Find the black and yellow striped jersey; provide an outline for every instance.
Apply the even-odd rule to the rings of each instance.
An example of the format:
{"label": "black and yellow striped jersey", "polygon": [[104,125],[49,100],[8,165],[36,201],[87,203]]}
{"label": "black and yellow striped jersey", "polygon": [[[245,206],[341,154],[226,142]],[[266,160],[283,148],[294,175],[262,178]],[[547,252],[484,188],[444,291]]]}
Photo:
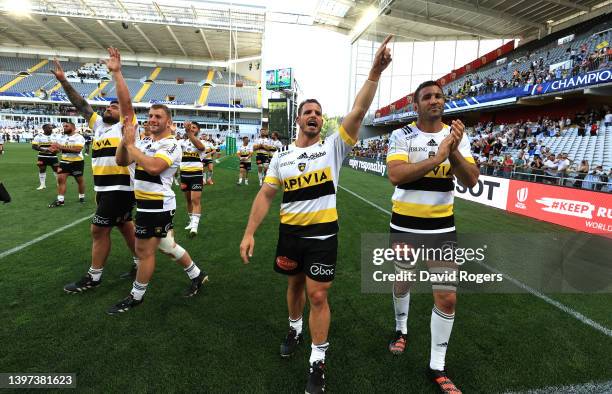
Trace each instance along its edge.
{"label": "black and yellow striped jersey", "polygon": [[58,139],[58,143],[62,146],[70,148],[79,148],[81,149],[78,153],[70,152],[62,152],[60,160],[64,162],[75,162],[84,160],[82,150],[85,144],[85,139],[82,135],[75,132],[71,135],[63,135]]}
{"label": "black and yellow striped jersey", "polygon": [[180,167],[181,173],[202,173],[203,169],[203,165],[201,160],[205,157],[205,150],[201,151],[188,139],[180,141],[180,145],[182,149],[182,155]]}
{"label": "black and yellow striped jersey", "polygon": [[[123,123],[121,122],[111,125],[104,123],[101,117],[95,112],[89,120],[89,126],[93,131],[92,154],[92,168],[94,179],[94,189],[96,192],[113,191],[134,191],[133,183],[134,165],[124,166],[118,166],[115,159],[116,150],[122,137],[122,131]],[[140,140],[138,132],[135,139]],[[132,117],[134,123],[136,123],[136,118]]]}
{"label": "black and yellow striped jersey", "polygon": [[54,134],[49,135],[41,134],[37,134],[32,141],[32,145],[39,147],[43,151],[39,151],[38,158],[55,158],[56,154],[51,153],[47,151],[53,143],[57,143],[60,137]]}
{"label": "black and yellow striped jersey", "polygon": [[249,161],[253,151],[252,146],[248,145],[241,145],[237,150],[237,154],[239,158],[240,162],[247,162]]}
{"label": "black and yellow striped jersey", "polygon": [[170,166],[158,175],[151,175],[141,167],[137,165],[134,180],[134,192],[138,211],[145,212],[160,212],[176,210],[176,201],[174,192],[172,189],[173,178],[181,162],[182,151],[180,146],[175,137],[171,135],[167,137],[159,140],[141,140],[135,146],[147,156],[161,158]]}
{"label": "black and yellow striped jersey", "polygon": [[[391,228],[398,231],[425,234],[450,232],[455,231],[453,208],[454,202],[454,180],[450,163],[448,159],[428,173],[424,177],[413,182],[397,185],[392,198],[393,205],[392,209]],[[420,131],[414,123],[394,131],[391,135],[387,157],[387,163],[396,160],[412,163],[423,161],[437,153],[438,147],[444,138],[450,134],[450,128],[447,124],[438,132],[432,133]],[[460,153],[467,161],[474,163],[470,150],[469,138],[464,134],[458,148]]]}
{"label": "black and yellow striped jersey", "polygon": [[327,237],[338,233],[338,218],[336,208],[336,193],[340,169],[343,160],[350,151],[356,142],[346,132],[341,125],[339,131],[326,138],[325,142],[319,142],[306,148],[300,148],[292,144],[282,148],[278,151],[273,156],[264,182],[276,187],[280,186],[283,190],[283,197],[280,212],[280,232],[301,237]]}

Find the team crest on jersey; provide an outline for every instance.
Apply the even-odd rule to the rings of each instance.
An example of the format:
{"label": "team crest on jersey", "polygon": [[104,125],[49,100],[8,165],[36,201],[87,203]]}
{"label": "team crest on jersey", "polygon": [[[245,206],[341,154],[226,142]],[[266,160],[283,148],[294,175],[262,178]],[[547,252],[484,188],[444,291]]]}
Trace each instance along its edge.
{"label": "team crest on jersey", "polygon": [[304,171],[306,167],[306,163],[301,162],[303,163],[298,163],[298,168],[300,172],[303,172]]}

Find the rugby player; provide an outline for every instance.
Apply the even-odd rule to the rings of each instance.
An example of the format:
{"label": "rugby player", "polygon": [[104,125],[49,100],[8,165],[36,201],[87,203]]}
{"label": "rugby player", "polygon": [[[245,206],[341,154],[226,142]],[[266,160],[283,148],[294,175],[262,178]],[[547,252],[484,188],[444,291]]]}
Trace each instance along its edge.
{"label": "rugby player", "polygon": [[[393,244],[422,244],[431,248],[451,247],[456,244],[455,226],[453,213],[454,193],[453,174],[465,187],[472,187],[477,183],[479,172],[470,151],[470,143],[464,132],[464,124],[459,120],[452,121],[450,126],[442,122],[445,100],[441,86],[436,81],[426,81],[415,90],[414,105],[418,116],[417,121],[393,132],[390,139],[387,160],[388,176],[395,189],[392,199],[393,204],[390,231]],[[445,369],[445,358],[455,317],[456,293],[456,282],[432,282],[434,301],[430,323],[431,336],[430,359],[428,370],[429,377],[443,393],[461,393],[448,376]],[[410,297],[409,281],[395,281],[393,288],[393,300],[396,324],[395,336],[389,345],[389,350],[396,355],[402,354],[407,344],[407,325]],[[458,271],[453,261],[427,261],[428,269],[437,273]],[[413,264],[396,261],[395,266],[396,272],[413,269]]]}
{"label": "rugby player", "polygon": [[70,122],[64,122],[63,127],[64,135],[60,137],[56,143],[52,144],[52,149],[57,150],[61,152],[60,165],[57,178],[57,190],[58,192],[57,199],[50,204],[49,208],[59,207],[64,205],[67,179],[69,175],[74,177],[78,186],[79,200],[80,204],[85,202],[85,185],[83,176],[84,166],[83,150],[85,143],[85,139],[81,134],[77,133],[74,123]]}
{"label": "rugby player", "polygon": [[198,135],[200,131],[200,125],[196,122],[185,122],[185,135],[186,139],[180,141],[182,149],[182,157],[180,167],[180,187],[184,194],[186,199],[189,218],[189,223],[185,229],[189,231],[189,236],[193,237],[197,235],[198,228],[201,215],[201,196],[203,185],[203,165],[201,160],[205,147]]}
{"label": "rugby player", "polygon": [[306,298],[305,290],[310,304],[309,326],[312,340],[309,375],[306,387],[306,393],[320,393],[325,391],[325,353],[329,346],[328,333],[330,322],[330,312],[327,295],[335,274],[338,224],[336,206],[336,193],[341,163],[355,145],[362,121],[375,95],[381,74],[391,62],[390,50],[386,46],[393,36],[388,36],[377,51],[368,78],[356,97],[351,112],[345,116],[338,131],[321,142],[320,133],[323,125],[322,108],[316,99],[304,100],[299,106],[296,122],[299,127],[298,137],[294,144],[284,147],[273,156],[264,183],[254,201],[240,248],[242,260],[246,264],[252,256],[255,243],[254,234],[264,218],[279,187],[284,191],[280,214],[279,236],[274,264],[275,271],[287,275],[288,284],[286,297],[289,315],[289,332],[279,348],[282,358],[291,356],[302,339],[302,316]]}
{"label": "rugby player", "polygon": [[267,148],[270,144],[270,140],[268,137],[268,129],[261,129],[259,138],[255,139],[253,146],[253,149],[256,155],[256,161],[258,172],[259,185],[262,186],[266,171],[269,165],[270,156],[268,156],[268,150]]}
{"label": "rugby player", "polygon": [[32,141],[32,149],[38,151],[37,160],[37,165],[39,169],[39,178],[40,184],[37,190],[41,190],[46,188],[46,171],[47,165],[51,166],[53,174],[57,179],[57,172],[59,168],[59,162],[57,156],[57,150],[52,149],[52,145],[57,142],[57,136],[53,135],[53,125],[49,124],[45,124],[42,126],[43,134],[37,134]]}
{"label": "rugby player", "polygon": [[[128,247],[134,256],[132,270],[121,277],[129,277],[135,274],[138,260],[135,254],[134,243],[134,226],[132,220],[132,210],[135,204],[133,182],[130,177],[130,173],[134,171],[134,166],[122,166],[117,164],[115,160],[115,153],[122,134],[122,125],[118,102],[111,101],[101,117],[94,112],[91,106],[74,88],[66,79],[65,73],[58,61],[54,59],[55,69],[51,71],[55,76],[62,86],[68,98],[72,104],[88,122],[88,127],[93,131],[92,162],[92,168],[97,207],[91,223],[92,249],[91,265],[86,275],[78,281],[65,285],[64,290],[69,293],[80,293],[100,285],[104,268],[111,249],[111,230],[115,227],[120,231]],[[121,81],[125,83],[120,75],[113,72],[113,77],[118,85]],[[115,69],[112,57],[107,63],[110,72]],[[124,93],[117,87],[118,96]]]}
{"label": "rugby player", "polygon": [[[117,162],[123,166],[133,162],[137,163],[134,181],[137,207],[135,232],[136,238],[136,250],[139,260],[136,277],[131,292],[127,297],[111,307],[106,313],[113,314],[125,312],[142,303],[146,291],[155,269],[155,255],[157,248],[181,265],[191,282],[184,296],[189,297],[196,295],[202,286],[208,279],[208,275],[195,264],[186,250],[174,241],[173,230],[173,218],[176,208],[176,199],[171,187],[174,175],[180,165],[182,152],[178,142],[172,134],[170,127],[172,123],[170,110],[165,105],[153,104],[149,111],[149,125],[152,135],[151,140],[141,140],[136,142],[134,124],[128,121],[124,126],[123,137],[117,150]],[[128,117],[133,116],[130,103],[127,110],[122,110]]]}
{"label": "rugby player", "polygon": [[214,182],[212,179],[214,167],[213,160],[213,156],[215,149],[215,145],[213,141],[211,136],[207,134],[203,134],[201,139],[203,144],[205,148],[203,152],[203,156],[202,160],[203,166],[203,183],[212,185]]}
{"label": "rugby player", "polygon": [[243,143],[237,151],[237,155],[239,159],[239,179],[236,185],[241,185],[244,180],[244,185],[248,185],[248,174],[251,169],[251,159],[253,151],[252,147],[249,144],[249,138],[246,136],[242,137]]}

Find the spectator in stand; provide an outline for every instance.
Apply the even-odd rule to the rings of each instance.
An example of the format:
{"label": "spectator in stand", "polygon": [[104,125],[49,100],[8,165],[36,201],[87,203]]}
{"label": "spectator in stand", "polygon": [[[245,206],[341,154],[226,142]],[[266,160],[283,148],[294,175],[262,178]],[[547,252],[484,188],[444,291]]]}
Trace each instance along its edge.
{"label": "spectator in stand", "polygon": [[586,127],[584,121],[580,120],[578,123],[578,136],[586,136]]}
{"label": "spectator in stand", "polygon": [[610,110],[608,110],[604,118],[604,123],[605,127],[611,127],[612,125],[612,114]]}
{"label": "spectator in stand", "polygon": [[598,123],[597,122],[593,122],[591,125],[590,130],[590,135],[593,136],[597,136],[598,127]]}
{"label": "spectator in stand", "polygon": [[527,163],[525,159],[525,151],[521,150],[518,155],[516,159],[514,161],[514,165],[515,177],[518,179],[523,179],[523,175],[522,174],[526,172],[528,168]]}
{"label": "spectator in stand", "polygon": [[510,178],[512,173],[514,162],[511,157],[510,154],[505,154],[502,164],[503,177],[506,178]]}
{"label": "spectator in stand", "polygon": [[576,180],[574,184],[574,186],[578,188],[582,188],[583,182],[583,181],[588,173],[590,168],[587,160],[582,160],[580,164],[577,169],[577,173]]}
{"label": "spectator in stand", "polygon": [[531,169],[531,173],[535,175],[534,181],[537,182],[541,182],[542,180],[541,174],[542,176],[544,173],[544,169],[543,171],[544,164],[541,159],[540,156],[535,156],[534,160],[533,161],[530,165]]}
{"label": "spectator in stand", "polygon": [[547,160],[544,161],[545,174],[551,177],[553,177],[557,175],[557,162],[554,155],[552,155],[552,154],[548,156]]}
{"label": "spectator in stand", "polygon": [[559,155],[559,159],[557,161],[557,176],[561,177],[560,182],[561,185],[565,184],[563,179],[567,176],[567,171],[570,165],[570,161],[566,153],[564,153]]}

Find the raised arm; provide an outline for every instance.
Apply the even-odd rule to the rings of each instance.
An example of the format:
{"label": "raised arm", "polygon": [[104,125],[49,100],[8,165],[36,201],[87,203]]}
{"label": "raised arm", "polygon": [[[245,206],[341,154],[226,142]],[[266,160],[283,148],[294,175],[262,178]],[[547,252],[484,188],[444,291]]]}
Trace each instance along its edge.
{"label": "raised arm", "polygon": [[121,71],[121,64],[120,53],[118,49],[113,47],[108,48],[109,59],[105,61],[108,70],[111,71],[116,85],[116,91],[120,109],[121,116],[124,118],[124,123],[133,122],[132,116],[135,116],[128,88]]}
{"label": "raised arm", "polygon": [[84,118],[89,122],[94,113],[93,109],[89,103],[81,96],[67,80],[63,69],[61,65],[57,59],[54,60],[55,69],[51,71],[61,85],[65,92],[69,100],[75,107]]}
{"label": "raised arm", "polygon": [[356,141],[361,124],[372,102],[377,90],[379,80],[382,73],[392,61],[391,56],[390,49],[386,47],[388,43],[394,36],[390,35],[385,38],[375,55],[373,63],[367,79],[357,95],[354,102],[351,112],[344,117],[342,124],[343,128],[352,139]]}
{"label": "raised arm", "polygon": [[185,122],[185,131],[187,136],[190,141],[198,150],[202,151],[206,150],[204,145],[199,138],[195,135],[195,131],[191,122]]}

